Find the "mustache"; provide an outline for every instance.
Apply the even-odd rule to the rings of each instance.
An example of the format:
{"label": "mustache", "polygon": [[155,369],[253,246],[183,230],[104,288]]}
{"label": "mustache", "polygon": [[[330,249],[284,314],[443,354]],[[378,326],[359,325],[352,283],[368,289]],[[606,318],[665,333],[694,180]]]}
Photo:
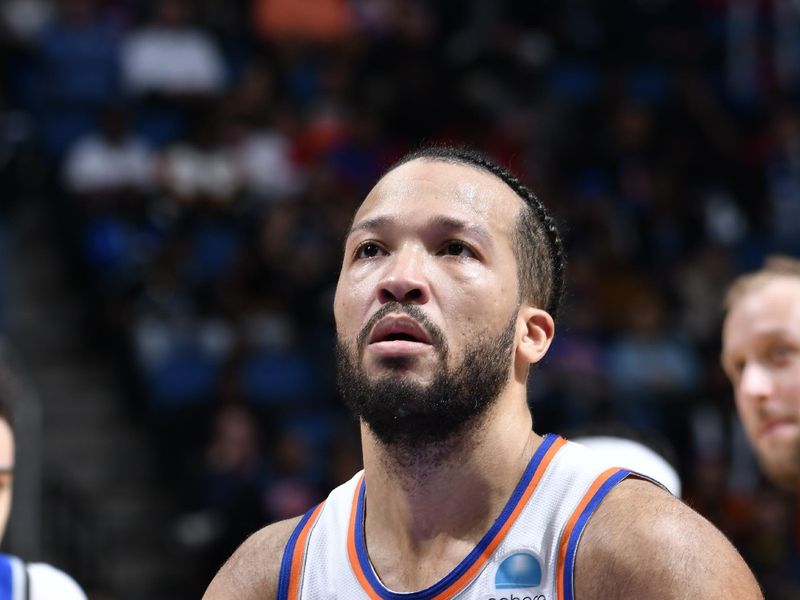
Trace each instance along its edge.
{"label": "mustache", "polygon": [[446,340],[443,332],[416,304],[408,304],[392,301],[384,305],[374,314],[370,318],[360,331],[357,337],[357,349],[360,355],[366,346],[369,335],[376,324],[382,319],[388,315],[394,313],[403,313],[409,316],[415,320],[426,329],[431,338],[432,344],[436,349],[446,349]]}

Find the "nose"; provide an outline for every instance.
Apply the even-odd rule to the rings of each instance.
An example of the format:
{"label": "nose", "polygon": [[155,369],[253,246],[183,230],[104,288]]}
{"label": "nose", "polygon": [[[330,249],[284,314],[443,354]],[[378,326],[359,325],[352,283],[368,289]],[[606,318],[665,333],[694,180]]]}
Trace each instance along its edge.
{"label": "nose", "polygon": [[745,397],[753,399],[763,399],[768,397],[773,391],[773,379],[768,370],[764,366],[754,362],[746,364],[742,373],[740,383],[740,388],[741,392]]}
{"label": "nose", "polygon": [[404,303],[426,304],[430,298],[430,290],[427,278],[425,274],[425,250],[408,246],[404,246],[392,254],[388,263],[386,272],[379,282],[377,288],[377,298],[381,304],[393,301]]}

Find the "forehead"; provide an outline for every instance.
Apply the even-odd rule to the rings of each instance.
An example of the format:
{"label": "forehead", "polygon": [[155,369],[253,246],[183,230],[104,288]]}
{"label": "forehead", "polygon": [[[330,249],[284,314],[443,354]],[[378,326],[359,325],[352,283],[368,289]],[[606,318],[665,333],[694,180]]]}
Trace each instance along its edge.
{"label": "forehead", "polygon": [[723,344],[726,349],[739,345],[747,345],[760,338],[780,335],[800,338],[800,277],[777,277],[758,288],[748,292],[733,305],[725,321],[723,333]]}
{"label": "forehead", "polygon": [[411,219],[442,215],[484,224],[506,232],[510,231],[522,206],[522,200],[501,180],[492,174],[472,166],[429,159],[415,159],[396,168],[384,176],[369,193],[354,217],[354,225],[363,220],[380,216],[395,217],[406,223]]}

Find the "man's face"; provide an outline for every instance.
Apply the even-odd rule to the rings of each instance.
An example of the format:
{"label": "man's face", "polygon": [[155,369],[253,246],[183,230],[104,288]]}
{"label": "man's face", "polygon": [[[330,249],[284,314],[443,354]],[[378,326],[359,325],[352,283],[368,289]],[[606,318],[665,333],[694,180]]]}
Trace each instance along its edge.
{"label": "man's face", "polygon": [[734,387],[736,405],[746,432],[757,453],[761,466],[772,480],[785,487],[800,489],[800,278],[781,276],[748,293],[736,302],[726,317],[723,329],[722,364]]}
{"label": "man's face", "polygon": [[10,513],[13,487],[13,473],[15,461],[15,447],[13,433],[9,425],[4,419],[0,419],[0,540],[2,540]]}
{"label": "man's face", "polygon": [[[512,244],[517,214],[523,203],[495,176],[465,165],[420,159],[402,165],[385,176],[372,190],[356,214],[345,247],[345,255],[334,302],[339,348],[340,383],[346,400],[385,442],[395,435],[403,437],[403,422],[416,429],[438,421],[440,432],[429,432],[428,438],[445,437],[488,406],[509,380],[517,330],[518,302],[517,264]],[[377,420],[385,416],[385,427],[371,421],[370,414]]]}

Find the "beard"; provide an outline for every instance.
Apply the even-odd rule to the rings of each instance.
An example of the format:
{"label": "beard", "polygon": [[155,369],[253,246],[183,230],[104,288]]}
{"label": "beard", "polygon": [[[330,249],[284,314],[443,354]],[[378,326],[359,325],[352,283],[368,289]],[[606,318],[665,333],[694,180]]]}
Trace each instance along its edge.
{"label": "beard", "polygon": [[[337,338],[336,352],[339,389],[346,405],[355,416],[363,420],[382,444],[416,455],[454,439],[471,427],[477,427],[481,416],[493,405],[508,380],[510,360],[513,350],[516,310],[503,331],[497,336],[476,336],[468,345],[460,362],[449,369],[446,365],[449,351],[443,332],[416,306],[392,302],[383,306],[367,323],[358,335],[355,352]],[[379,320],[393,312],[404,312],[425,327],[432,339],[433,351],[437,353],[442,366],[429,384],[421,384],[393,370],[410,366],[415,358],[397,357],[382,360],[381,364],[391,372],[371,379],[366,375],[362,360],[369,333]]]}

